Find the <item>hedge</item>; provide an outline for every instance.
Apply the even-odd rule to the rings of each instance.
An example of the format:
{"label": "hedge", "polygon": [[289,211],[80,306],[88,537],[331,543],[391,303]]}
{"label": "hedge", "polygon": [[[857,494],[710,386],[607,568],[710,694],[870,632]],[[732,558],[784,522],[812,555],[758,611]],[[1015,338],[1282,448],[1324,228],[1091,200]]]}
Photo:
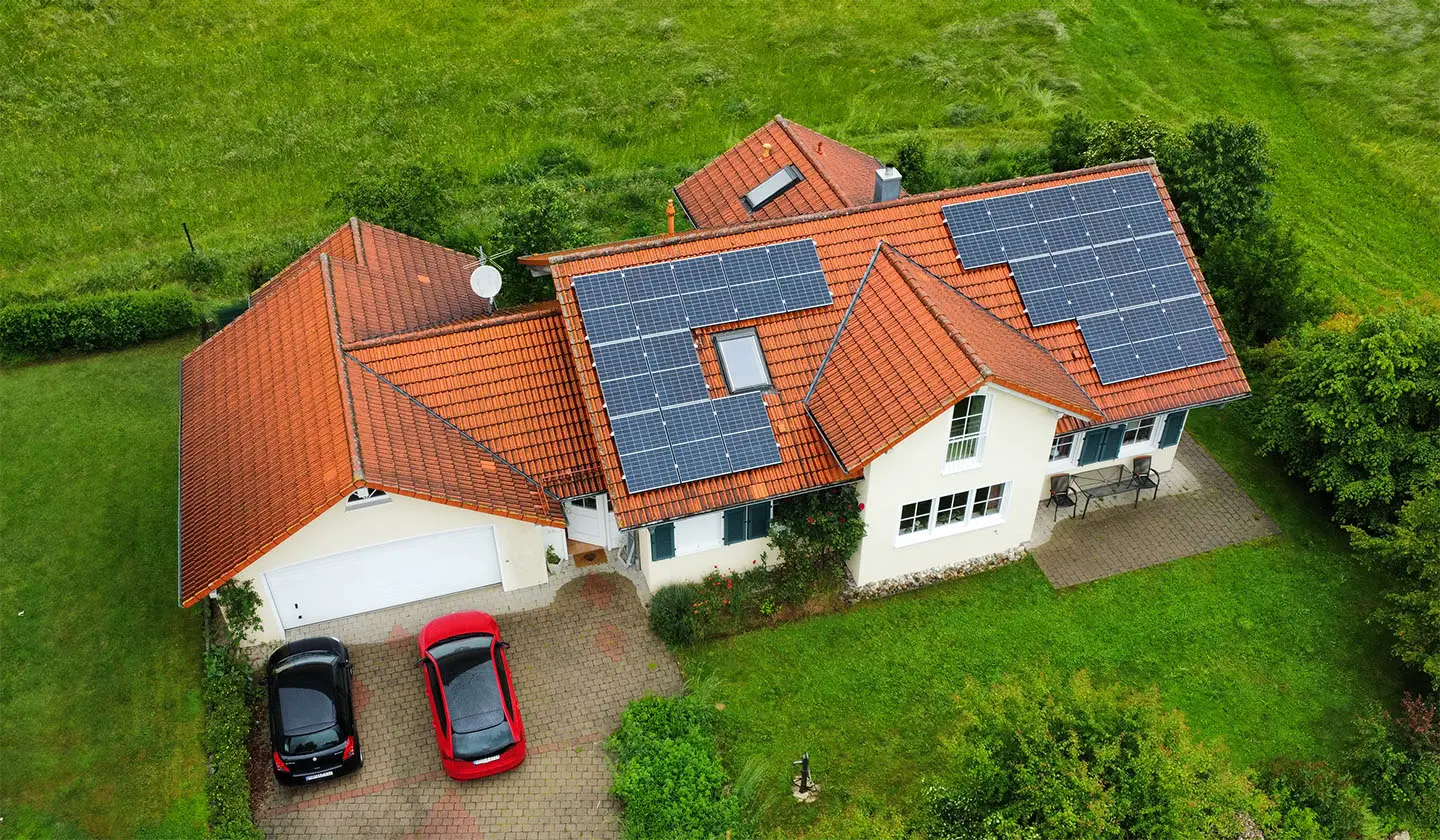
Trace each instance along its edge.
{"label": "hedge", "polygon": [[208,629],[204,659],[203,693],[206,715],[203,743],[208,758],[209,770],[205,785],[209,814],[210,837],[220,840],[263,840],[263,834],[253,822],[248,774],[249,756],[248,742],[252,724],[251,705],[257,690],[250,664],[242,652],[250,633],[259,628],[258,608],[259,600],[251,581],[232,581],[221,587],[218,593],[219,605],[226,619],[222,643],[217,643]]}
{"label": "hedge", "polygon": [[66,300],[11,304],[0,308],[0,356],[8,358],[40,358],[66,352],[83,352],[118,349],[149,340],[167,337],[198,325],[199,315],[192,293],[179,286],[169,286],[160,289],[81,296]]}

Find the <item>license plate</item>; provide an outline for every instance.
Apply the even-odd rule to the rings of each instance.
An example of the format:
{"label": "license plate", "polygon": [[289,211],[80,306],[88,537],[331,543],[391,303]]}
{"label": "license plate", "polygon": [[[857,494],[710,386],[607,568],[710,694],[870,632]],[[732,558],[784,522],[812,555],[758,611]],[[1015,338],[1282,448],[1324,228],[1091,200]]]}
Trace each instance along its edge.
{"label": "license plate", "polygon": [[497,760],[501,757],[498,755],[488,757],[472,761],[472,765],[479,765],[492,762]]}
{"label": "license plate", "polygon": [[328,771],[317,774],[309,775],[304,777],[304,781],[311,781],[330,777],[334,775],[334,770]]}

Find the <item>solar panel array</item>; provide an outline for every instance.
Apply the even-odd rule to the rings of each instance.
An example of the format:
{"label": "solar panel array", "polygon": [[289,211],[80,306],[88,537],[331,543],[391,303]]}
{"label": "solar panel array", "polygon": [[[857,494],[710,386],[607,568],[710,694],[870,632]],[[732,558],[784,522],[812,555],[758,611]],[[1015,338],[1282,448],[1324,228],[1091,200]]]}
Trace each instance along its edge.
{"label": "solar panel array", "polygon": [[1134,173],[945,206],[942,210],[963,267],[970,269],[1008,262],[1032,324],[1036,326],[1076,319],[1101,381],[1107,384],[1225,359],[1225,351],[1157,189],[1149,173]]}
{"label": "solar panel array", "polygon": [[780,463],[778,447],[761,394],[752,392],[710,400],[691,329],[831,304],[832,299],[813,240],[807,239],[719,254],[579,276],[573,281],[628,491],[632,493]]}

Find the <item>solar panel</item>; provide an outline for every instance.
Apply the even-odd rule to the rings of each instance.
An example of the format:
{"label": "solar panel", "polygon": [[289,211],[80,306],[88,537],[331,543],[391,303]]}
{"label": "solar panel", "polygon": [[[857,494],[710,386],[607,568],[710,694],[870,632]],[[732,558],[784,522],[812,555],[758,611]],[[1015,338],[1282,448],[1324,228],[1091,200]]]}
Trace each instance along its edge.
{"label": "solar panel", "polygon": [[[778,445],[761,395],[752,393],[710,400],[691,329],[833,304],[814,240],[807,239],[581,276],[573,280],[628,490],[633,493],[780,462]],[[1033,229],[1027,247],[1036,248]]]}
{"label": "solar panel", "polygon": [[1032,324],[1038,326],[1076,319],[1102,382],[1111,383],[1224,358],[1224,351],[1168,211],[1150,174],[1141,172],[962,202],[941,207],[962,266],[968,270],[1007,262]]}

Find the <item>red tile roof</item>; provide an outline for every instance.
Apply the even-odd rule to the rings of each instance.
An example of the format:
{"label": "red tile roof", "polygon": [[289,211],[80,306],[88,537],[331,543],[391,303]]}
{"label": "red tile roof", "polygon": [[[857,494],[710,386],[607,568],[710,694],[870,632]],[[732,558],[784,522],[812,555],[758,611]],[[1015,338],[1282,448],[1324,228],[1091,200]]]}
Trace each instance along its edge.
{"label": "red tile roof", "polygon": [[[462,276],[468,293],[468,270],[457,254],[368,225],[352,223],[321,244],[363,259],[383,259],[382,268],[356,264],[314,249],[257,294],[251,309],[184,359],[181,366],[180,598],[189,606],[362,485],[531,522],[564,526],[559,498],[475,435],[496,425],[464,427],[426,405],[373,367],[403,355],[391,347],[422,347],[445,331],[431,329],[395,345],[349,342],[350,336],[450,319],[466,310],[488,310],[488,302],[462,302],[453,291]],[[491,377],[530,386],[528,400],[516,386],[509,402],[525,404],[535,438],[560,441],[577,436],[578,393],[572,372],[555,365],[568,356],[553,316],[550,329],[505,334],[514,316],[500,315],[473,320],[467,326],[483,335],[503,335],[504,351],[493,360]],[[531,462],[549,467],[562,486],[580,482],[560,475],[567,457],[580,472],[594,467],[574,442],[547,461],[536,456]],[[384,297],[412,281],[415,268],[434,272],[435,290]],[[451,385],[462,392],[474,383],[458,375]],[[353,318],[344,327],[338,319],[342,310]],[[507,439],[510,453],[526,453]],[[431,381],[430,396],[444,390]],[[363,300],[372,290],[381,300]]]}
{"label": "red tile roof", "polygon": [[887,245],[880,245],[806,399],[807,408],[846,470],[858,470],[926,423],[987,383],[997,384],[1094,421],[1102,416],[1097,407],[1051,355],[1031,340]]}
{"label": "red tile roof", "polygon": [[[833,210],[798,218],[772,220],[716,230],[699,230],[668,237],[579,250],[526,261],[551,266],[617,520],[624,528],[807,489],[855,476],[838,465],[803,407],[804,397],[872,255],[883,241],[1043,348],[1062,366],[1110,422],[1248,395],[1249,387],[1154,162],[1138,161],[904,198],[879,205]],[[630,495],[626,491],[570,278],[579,275],[806,238],[815,239],[835,305],[745,322],[757,328],[777,391],[766,397],[784,460],[778,465]],[[1101,382],[1074,320],[1038,327],[1030,323],[1009,268],[1004,264],[973,270],[962,269],[940,211],[941,205],[1132,172],[1148,172],[1155,180],[1227,352],[1225,360],[1107,385]],[[713,395],[725,393],[709,341],[700,340],[701,358]],[[1083,427],[1086,421],[1068,415],[1061,420],[1061,430]],[[739,326],[726,325],[697,331],[703,334]]]}
{"label": "red tile roof", "polygon": [[[685,180],[674,190],[692,224],[700,228],[713,228],[759,220],[785,218],[826,210],[870,204],[873,198],[875,170],[883,165],[877,159],[777,115],[770,121]],[[786,165],[796,165],[804,179],[752,214],[741,201],[741,197]]]}

